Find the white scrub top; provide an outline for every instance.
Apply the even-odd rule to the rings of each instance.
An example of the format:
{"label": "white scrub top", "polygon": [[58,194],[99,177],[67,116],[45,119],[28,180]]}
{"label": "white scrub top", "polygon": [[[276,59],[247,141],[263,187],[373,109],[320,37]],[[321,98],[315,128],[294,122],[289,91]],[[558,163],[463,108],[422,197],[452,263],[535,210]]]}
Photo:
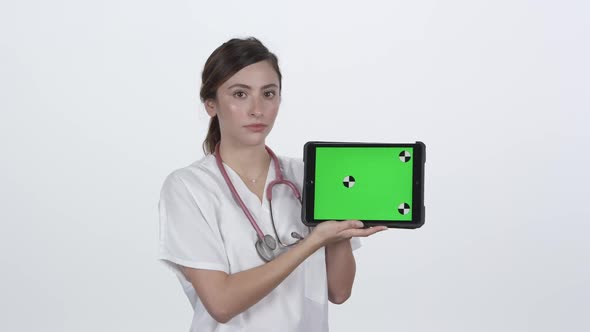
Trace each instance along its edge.
{"label": "white scrub top", "polygon": [[[219,331],[291,331],[322,332],[328,331],[328,304],[325,247],[321,247],[301,264],[271,292],[257,303],[224,324],[217,322],[206,310],[191,284],[180,270],[178,265],[201,269],[219,270],[231,274],[257,267],[265,263],[258,255],[254,246],[258,235],[233,197],[217,166],[214,155],[210,154],[197,161],[168,175],[163,184],[158,205],[160,226],[159,259],[175,272],[194,310],[190,331],[208,332]],[[301,222],[301,206],[288,186],[279,184],[273,187],[272,208],[277,231],[283,243],[292,243],[296,240],[289,235],[294,231],[306,237],[310,230]],[[272,227],[268,202],[265,191],[262,204],[256,195],[250,191],[236,172],[224,163],[227,172],[237,191],[264,234],[275,235]],[[303,161],[295,158],[278,156],[284,177],[294,183],[301,192],[303,180]],[[274,162],[271,161],[265,187],[275,178]],[[353,251],[361,246],[360,238],[354,237],[350,239]]]}

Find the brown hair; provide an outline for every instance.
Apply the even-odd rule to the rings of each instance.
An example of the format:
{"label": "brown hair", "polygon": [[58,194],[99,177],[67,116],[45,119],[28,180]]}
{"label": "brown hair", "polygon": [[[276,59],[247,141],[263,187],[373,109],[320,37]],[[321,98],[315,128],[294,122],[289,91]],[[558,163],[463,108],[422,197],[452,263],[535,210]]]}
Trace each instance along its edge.
{"label": "brown hair", "polygon": [[[236,73],[247,66],[262,61],[268,61],[276,71],[279,79],[279,95],[280,93],[282,76],[278,64],[278,58],[272,53],[257,39],[253,37],[249,37],[244,39],[233,38],[223,44],[213,51],[206,62],[202,74],[202,83],[200,91],[200,98],[203,103],[209,99],[216,100],[217,89],[226,81]],[[216,144],[221,140],[221,135],[218,117],[214,115],[210,120],[209,128],[205,139],[203,143],[203,150],[206,154],[210,154],[214,152]]]}

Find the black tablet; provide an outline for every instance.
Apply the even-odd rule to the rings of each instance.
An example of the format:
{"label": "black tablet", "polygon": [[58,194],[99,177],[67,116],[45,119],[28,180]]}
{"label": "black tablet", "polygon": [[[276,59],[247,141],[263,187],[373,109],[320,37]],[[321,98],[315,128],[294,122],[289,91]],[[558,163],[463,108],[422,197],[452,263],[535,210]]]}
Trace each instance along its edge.
{"label": "black tablet", "polygon": [[302,203],[302,220],[306,226],[315,226],[323,221],[356,219],[364,222],[365,227],[383,225],[394,228],[420,228],[425,222],[424,189],[425,143],[419,141],[412,143],[370,143],[348,142],[328,142],[312,141],[304,144],[304,179]]}

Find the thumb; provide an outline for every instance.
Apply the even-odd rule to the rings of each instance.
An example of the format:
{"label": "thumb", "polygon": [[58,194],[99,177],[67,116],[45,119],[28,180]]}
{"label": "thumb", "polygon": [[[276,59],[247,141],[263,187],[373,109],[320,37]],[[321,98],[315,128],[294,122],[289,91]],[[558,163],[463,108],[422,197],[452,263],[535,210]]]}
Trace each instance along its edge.
{"label": "thumb", "polygon": [[359,220],[348,220],[347,224],[347,228],[360,228],[364,226],[364,224]]}

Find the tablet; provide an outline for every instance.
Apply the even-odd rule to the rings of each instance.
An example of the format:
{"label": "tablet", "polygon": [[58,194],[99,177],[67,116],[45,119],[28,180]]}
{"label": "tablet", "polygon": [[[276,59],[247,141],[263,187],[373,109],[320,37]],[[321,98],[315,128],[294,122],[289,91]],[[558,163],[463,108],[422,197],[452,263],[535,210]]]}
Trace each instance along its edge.
{"label": "tablet", "polygon": [[425,144],[419,141],[412,143],[375,143],[310,141],[304,145],[304,179],[302,201],[302,222],[308,226],[317,226],[321,221],[354,219],[363,221],[366,227],[384,225],[393,228],[420,228],[425,222],[424,187]]}

